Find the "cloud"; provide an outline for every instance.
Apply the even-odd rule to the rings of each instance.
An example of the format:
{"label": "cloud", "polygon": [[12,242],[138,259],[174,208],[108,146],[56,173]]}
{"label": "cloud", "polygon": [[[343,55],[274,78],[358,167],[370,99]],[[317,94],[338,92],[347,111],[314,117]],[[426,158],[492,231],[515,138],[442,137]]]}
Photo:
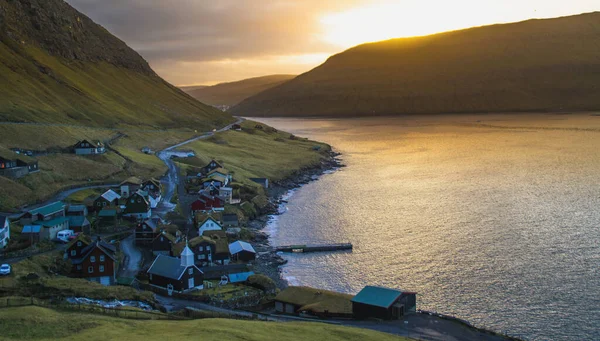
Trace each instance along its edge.
{"label": "cloud", "polygon": [[288,55],[312,53],[329,53],[335,51],[335,47],[319,38],[319,19],[320,13],[348,6],[348,1],[335,0],[331,1],[306,0],[302,1],[278,0],[221,0],[217,1],[189,0],[168,1],[160,0],[67,0],[70,4],[122,39],[153,63],[160,63],[166,61],[188,62],[211,61],[225,59],[249,58],[276,55]]}

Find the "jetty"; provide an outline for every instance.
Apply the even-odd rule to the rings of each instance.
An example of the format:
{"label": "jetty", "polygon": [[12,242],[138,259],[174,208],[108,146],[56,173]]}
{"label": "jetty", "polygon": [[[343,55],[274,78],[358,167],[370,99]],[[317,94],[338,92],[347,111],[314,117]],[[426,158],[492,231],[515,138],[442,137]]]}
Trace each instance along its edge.
{"label": "jetty", "polygon": [[278,246],[273,248],[276,252],[298,253],[321,252],[339,251],[350,250],[354,249],[352,243],[336,243],[334,244],[325,244],[303,245],[298,245]]}

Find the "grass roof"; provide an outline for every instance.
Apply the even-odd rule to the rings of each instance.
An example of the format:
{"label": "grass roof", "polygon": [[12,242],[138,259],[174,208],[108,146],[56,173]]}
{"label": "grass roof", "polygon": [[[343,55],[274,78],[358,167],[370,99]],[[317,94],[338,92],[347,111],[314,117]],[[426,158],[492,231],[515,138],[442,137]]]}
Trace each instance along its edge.
{"label": "grass roof", "polygon": [[301,306],[300,311],[305,311],[317,313],[322,313],[325,311],[332,313],[343,313],[352,314],[352,305],[351,300],[354,296],[331,291],[299,286],[297,287],[293,286],[287,288],[279,293],[275,300],[284,302],[299,306]]}

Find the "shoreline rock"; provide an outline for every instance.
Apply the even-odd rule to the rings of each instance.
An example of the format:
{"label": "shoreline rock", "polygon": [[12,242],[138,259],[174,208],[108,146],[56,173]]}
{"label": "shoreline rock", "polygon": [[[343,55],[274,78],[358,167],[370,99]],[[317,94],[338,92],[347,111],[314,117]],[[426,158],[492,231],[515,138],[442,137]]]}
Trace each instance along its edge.
{"label": "shoreline rock", "polygon": [[[270,247],[270,237],[264,230],[270,220],[270,216],[280,214],[278,210],[280,204],[288,202],[281,198],[290,190],[299,188],[313,181],[317,180],[326,172],[335,170],[344,167],[339,158],[341,154],[330,150],[326,159],[322,160],[319,165],[317,165],[299,170],[297,173],[288,178],[273,184],[268,193],[269,200],[269,204],[258,217],[252,220],[248,223],[248,227],[255,231],[255,245],[266,248]],[[288,262],[283,257],[276,252],[272,251],[260,252],[254,265],[255,270],[271,278],[276,284],[278,288],[283,289],[290,285],[282,276],[280,267]]]}

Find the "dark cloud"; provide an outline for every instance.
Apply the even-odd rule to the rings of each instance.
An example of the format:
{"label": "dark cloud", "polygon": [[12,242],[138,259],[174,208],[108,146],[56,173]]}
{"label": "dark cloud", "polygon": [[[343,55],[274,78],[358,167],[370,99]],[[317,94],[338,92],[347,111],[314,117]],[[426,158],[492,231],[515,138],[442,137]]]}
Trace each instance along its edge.
{"label": "dark cloud", "polygon": [[349,7],[349,1],[335,0],[304,0],[300,1],[280,0],[175,0],[171,1],[159,0],[67,0],[70,4],[122,39],[152,62],[157,63],[169,60],[184,62],[245,58],[251,58],[266,55],[286,55],[331,52],[335,49],[316,38],[319,33],[319,17],[323,12]]}

